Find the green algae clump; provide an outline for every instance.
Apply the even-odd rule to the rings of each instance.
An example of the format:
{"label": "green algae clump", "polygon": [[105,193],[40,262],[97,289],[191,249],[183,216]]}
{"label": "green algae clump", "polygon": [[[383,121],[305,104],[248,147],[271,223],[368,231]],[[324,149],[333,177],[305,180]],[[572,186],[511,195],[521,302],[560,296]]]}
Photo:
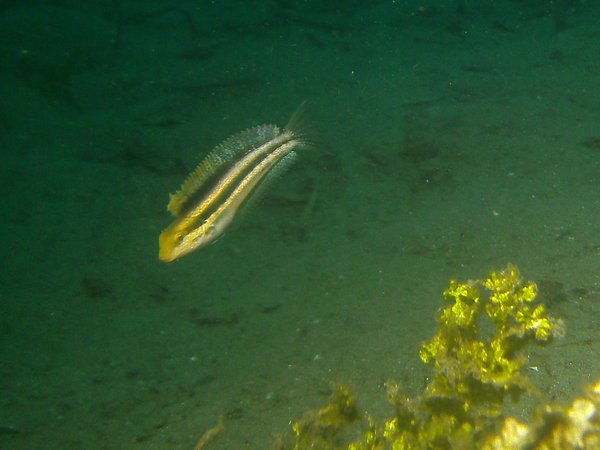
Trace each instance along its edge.
{"label": "green algae clump", "polygon": [[493,416],[500,413],[506,396],[510,395],[516,400],[522,392],[533,390],[522,370],[527,361],[518,351],[529,343],[546,344],[554,337],[562,334],[563,327],[561,322],[548,316],[544,305],[534,305],[537,289],[536,283],[523,283],[516,267],[509,265],[505,270],[494,272],[485,280],[462,283],[453,280],[443,294],[447,304],[438,316],[439,325],[437,334],[428,342],[422,345],[420,357],[424,363],[434,363],[434,376],[425,393],[426,400],[438,403],[442,400],[460,405],[461,410],[475,417],[482,415]]}
{"label": "green algae clump", "polygon": [[587,448],[600,449],[600,380],[590,387],[584,397],[576,399],[571,406],[542,405],[530,426],[505,415],[506,398],[517,401],[522,394],[537,394],[524,373],[527,360],[521,351],[528,344],[547,344],[564,333],[562,322],[549,316],[545,307],[536,303],[537,285],[531,282],[524,283],[516,266],[508,265],[504,270],[493,272],[484,280],[461,282],[452,279],[443,295],[445,302],[437,317],[438,329],[433,338],[422,345],[419,354],[422,361],[433,366],[433,376],[421,396],[412,398],[403,393],[399,385],[391,381],[386,383],[388,398],[394,409],[394,415],[381,423],[359,410],[354,396],[346,387],[336,387],[330,403],[316,412],[309,413],[292,425],[293,432],[277,448],[310,449],[346,449],[350,450],[411,449],[554,449]]}

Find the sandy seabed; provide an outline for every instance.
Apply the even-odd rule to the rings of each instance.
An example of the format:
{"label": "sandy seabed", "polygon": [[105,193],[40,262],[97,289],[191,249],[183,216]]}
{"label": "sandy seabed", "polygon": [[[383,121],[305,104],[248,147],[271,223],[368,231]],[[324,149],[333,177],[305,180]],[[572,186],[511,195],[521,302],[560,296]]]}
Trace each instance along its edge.
{"label": "sandy seabed", "polygon": [[[333,9],[328,2],[266,2],[136,2],[6,2],[0,9],[0,128],[3,216],[0,321],[1,344],[0,449],[192,449],[203,432],[224,416],[226,431],[209,446],[216,449],[266,448],[304,412],[326,401],[332,380],[346,382],[358,392],[361,406],[382,417],[389,413],[382,381],[395,378],[413,394],[422,390],[430,371],[418,361],[419,343],[433,334],[442,290],[450,278],[479,278],[511,261],[536,282],[552,314],[566,319],[567,336],[549,347],[530,351],[531,380],[551,400],[567,400],[600,374],[597,318],[600,313],[600,193],[600,34],[597,30],[600,9],[589,2],[560,2],[562,9],[537,2],[496,1],[475,6],[435,2],[348,2]],[[211,148],[235,132],[263,123],[284,123],[304,99],[320,145],[301,154],[298,162],[214,245],[168,266],[157,260],[157,237],[170,220],[165,208],[169,195]]]}

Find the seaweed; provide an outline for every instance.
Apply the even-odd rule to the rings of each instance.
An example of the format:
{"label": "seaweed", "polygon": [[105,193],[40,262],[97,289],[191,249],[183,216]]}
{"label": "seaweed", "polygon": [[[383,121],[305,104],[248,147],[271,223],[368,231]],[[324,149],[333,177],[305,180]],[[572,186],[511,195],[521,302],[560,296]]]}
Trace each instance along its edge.
{"label": "seaweed", "polygon": [[[588,387],[584,394],[567,406],[543,405],[530,425],[523,423],[506,414],[507,398],[517,401],[522,394],[538,395],[536,390],[524,374],[527,361],[522,349],[531,344],[546,345],[564,333],[562,320],[548,316],[545,306],[537,301],[537,284],[530,282],[524,283],[516,266],[509,265],[502,271],[493,272],[484,280],[461,282],[452,279],[443,295],[446,305],[438,314],[438,330],[432,339],[422,344],[419,355],[422,361],[433,366],[433,374],[423,393],[414,399],[404,394],[399,384],[392,381],[386,383],[388,399],[395,409],[393,415],[381,423],[358,409],[355,395],[347,387],[337,386],[327,405],[293,423],[287,437],[277,444],[277,448],[310,449],[346,449],[350,450],[411,449],[559,449],[600,448],[600,379]],[[358,438],[347,431],[355,427],[361,430]]]}

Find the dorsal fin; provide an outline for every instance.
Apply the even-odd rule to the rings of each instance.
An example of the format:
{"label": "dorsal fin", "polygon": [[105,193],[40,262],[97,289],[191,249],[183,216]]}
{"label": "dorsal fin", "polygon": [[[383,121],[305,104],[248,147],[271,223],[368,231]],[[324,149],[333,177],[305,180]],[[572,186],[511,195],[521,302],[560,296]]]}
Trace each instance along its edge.
{"label": "dorsal fin", "polygon": [[245,154],[276,137],[280,132],[278,126],[268,124],[251,128],[238,133],[232,136],[213,149],[188,177],[179,190],[174,194],[170,194],[170,200],[167,208],[174,216],[178,216],[188,202],[210,177],[225,165],[229,164],[240,156]]}

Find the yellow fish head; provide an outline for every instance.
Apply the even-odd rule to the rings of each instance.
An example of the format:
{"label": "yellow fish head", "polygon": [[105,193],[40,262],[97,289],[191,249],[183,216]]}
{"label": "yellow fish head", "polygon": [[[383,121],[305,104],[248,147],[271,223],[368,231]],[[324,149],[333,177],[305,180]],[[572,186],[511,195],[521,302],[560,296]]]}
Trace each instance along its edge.
{"label": "yellow fish head", "polygon": [[200,226],[191,230],[187,230],[181,223],[176,222],[161,233],[159,237],[159,259],[164,262],[171,262],[184,256],[192,252],[208,245],[216,240],[220,234],[215,227],[207,222],[202,223]]}

